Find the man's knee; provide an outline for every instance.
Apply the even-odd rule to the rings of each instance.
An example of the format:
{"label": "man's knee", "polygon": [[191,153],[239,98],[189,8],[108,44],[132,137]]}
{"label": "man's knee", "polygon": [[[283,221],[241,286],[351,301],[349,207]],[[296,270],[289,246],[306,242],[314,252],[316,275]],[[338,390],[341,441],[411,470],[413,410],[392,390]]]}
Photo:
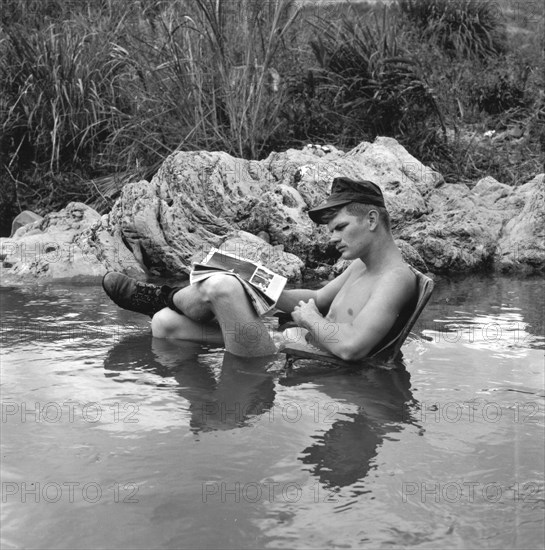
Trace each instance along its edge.
{"label": "man's knee", "polygon": [[201,283],[200,289],[204,299],[211,303],[213,303],[219,299],[232,299],[244,292],[242,285],[236,278],[230,275],[219,273],[210,277]]}
{"label": "man's knee", "polygon": [[153,336],[159,338],[169,338],[179,328],[181,321],[181,317],[179,314],[168,308],[164,308],[155,314],[152,319],[151,327]]}

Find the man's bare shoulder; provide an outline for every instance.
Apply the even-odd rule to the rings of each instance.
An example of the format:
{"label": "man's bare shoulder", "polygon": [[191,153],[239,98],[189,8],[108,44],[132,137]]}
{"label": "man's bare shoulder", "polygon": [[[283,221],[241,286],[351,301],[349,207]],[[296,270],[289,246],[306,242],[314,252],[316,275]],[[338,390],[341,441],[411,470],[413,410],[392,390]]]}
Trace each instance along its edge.
{"label": "man's bare shoulder", "polygon": [[[380,286],[393,284],[400,285],[413,285],[415,280],[415,275],[407,263],[400,263],[385,270],[380,275],[373,277]],[[343,272],[353,276],[363,275],[371,277],[371,273],[368,273],[366,265],[360,260],[356,260]],[[363,284],[369,284],[364,279]]]}
{"label": "man's bare shoulder", "polygon": [[408,265],[404,263],[393,267],[382,274],[377,281],[374,292],[383,295],[389,295],[391,299],[399,303],[403,303],[410,300],[413,296],[416,288],[416,278],[414,273]]}
{"label": "man's bare shoulder", "polygon": [[382,275],[387,280],[394,280],[397,282],[406,282],[413,283],[415,279],[415,275],[413,271],[408,264],[404,263],[394,266]]}

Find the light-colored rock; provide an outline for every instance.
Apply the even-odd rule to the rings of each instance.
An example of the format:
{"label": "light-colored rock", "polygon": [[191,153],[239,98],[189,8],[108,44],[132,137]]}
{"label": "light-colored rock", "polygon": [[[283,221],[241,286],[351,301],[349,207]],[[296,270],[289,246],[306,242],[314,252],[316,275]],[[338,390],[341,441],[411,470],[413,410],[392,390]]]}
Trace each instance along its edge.
{"label": "light-colored rock", "polygon": [[218,245],[231,230],[242,230],[256,235],[264,231],[270,236],[270,243],[317,264],[329,261],[327,244],[329,239],[326,228],[313,224],[306,213],[308,209],[322,202],[328,193],[334,177],[343,175],[355,178],[372,179],[382,186],[395,225],[402,225],[427,213],[426,197],[443,182],[442,177],[419,162],[394,140],[389,138],[379,138],[373,143],[364,143],[347,154],[330,146],[329,151],[319,150],[324,154],[316,155],[316,146],[273,153],[264,161],[248,161],[234,158],[224,152],[180,152],[169,156],[151,182],[141,181],[126,186],[109,216],[110,224],[118,228],[133,252],[149,269],[167,274],[187,272],[197,250]]}
{"label": "light-colored rock", "polygon": [[427,273],[429,271],[427,266],[424,260],[415,248],[407,242],[400,239],[395,239],[396,244],[400,250],[404,261],[416,269],[423,273]]}
{"label": "light-colored rock", "polygon": [[69,203],[66,208],[59,212],[47,214],[43,219],[21,227],[12,238],[0,238],[0,285],[5,286],[26,284],[30,281],[46,281],[84,277],[100,277],[110,270],[121,271],[139,276],[145,272],[139,263],[126,247],[119,234],[110,234],[103,225],[103,221],[98,213],[82,203]]}
{"label": "light-colored rock", "polygon": [[29,210],[24,210],[13,219],[11,233],[10,238],[14,237],[18,230],[26,225],[39,221],[43,219],[43,217]]}
{"label": "light-colored rock", "polygon": [[514,270],[530,272],[545,270],[545,260],[543,240],[543,174],[520,187],[509,187],[490,178],[483,179],[471,190],[465,185],[445,185],[433,193],[428,200],[429,214],[401,231],[399,236],[414,246],[422,256],[432,272],[464,272],[482,269]]}
{"label": "light-colored rock", "polygon": [[[304,266],[303,261],[295,255],[285,251],[282,245],[272,246],[260,238],[252,234],[242,231],[233,231],[224,237],[216,247],[225,252],[241,258],[246,258],[260,264],[277,273],[286,277],[290,280],[295,281],[301,279]],[[209,248],[205,248],[195,253],[190,263],[202,261],[209,251]]]}
{"label": "light-colored rock", "polygon": [[495,260],[500,270],[505,271],[521,270],[532,271],[537,268],[542,270],[545,263],[545,175],[541,174],[520,188],[520,192],[527,196],[524,206],[519,214],[508,220],[502,232],[495,251]]}
{"label": "light-colored rock", "polygon": [[494,204],[499,200],[512,194],[513,188],[505,184],[499,182],[490,176],[488,176],[478,181],[477,183],[473,188],[473,192],[478,195],[490,204]]}
{"label": "light-colored rock", "polygon": [[491,264],[496,244],[500,236],[506,215],[504,211],[497,209],[491,209],[489,204],[463,184],[447,184],[435,191],[428,201],[430,213],[401,230],[399,237],[414,246],[432,272],[455,272],[472,271]]}
{"label": "light-colored rock", "polygon": [[257,235],[257,237],[258,237],[267,243],[270,244],[270,238],[269,234],[265,231],[259,231]]}
{"label": "light-colored rock", "polygon": [[[83,273],[90,274],[101,273],[107,269],[150,271],[155,274],[174,275],[187,274],[194,259],[232,239],[241,239],[247,249],[257,245],[261,257],[273,258],[269,266],[294,280],[306,275],[303,264],[292,255],[299,256],[310,271],[317,271],[327,276],[335,272],[335,251],[330,247],[327,227],[313,225],[306,211],[325,200],[336,175],[373,180],[381,186],[392,221],[393,232],[407,261],[419,268],[439,273],[463,272],[495,267],[503,270],[542,271],[545,266],[543,243],[543,175],[519,187],[510,187],[488,177],[481,180],[472,188],[462,184],[445,184],[442,176],[415,159],[394,139],[381,137],[371,143],[363,142],[349,152],[313,147],[274,153],[260,162],[237,159],[223,152],[177,152],[168,157],[150,182],[143,180],[126,185],[110,213],[102,218],[82,205],[70,206],[59,214],[51,214],[41,222],[20,228],[15,240],[4,240],[9,253],[5,255],[3,272],[53,278]],[[58,242],[75,246],[78,262],[64,257],[56,264],[14,260],[24,241],[26,247],[49,238],[50,225]],[[122,246],[133,262],[119,261],[111,251]],[[98,258],[98,265],[83,264],[81,260],[86,254]],[[269,244],[257,236],[268,236]],[[284,259],[280,262],[273,259],[278,254]]]}

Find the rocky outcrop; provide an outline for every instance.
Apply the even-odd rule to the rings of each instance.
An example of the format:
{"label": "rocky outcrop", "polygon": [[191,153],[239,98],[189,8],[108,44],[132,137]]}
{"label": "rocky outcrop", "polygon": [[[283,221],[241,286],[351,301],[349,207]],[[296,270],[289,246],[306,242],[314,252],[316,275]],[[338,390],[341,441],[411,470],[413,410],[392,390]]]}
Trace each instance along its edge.
{"label": "rocky outcrop", "polygon": [[27,225],[34,222],[42,220],[43,218],[37,214],[33,212],[28,210],[24,210],[13,219],[12,223],[12,227],[10,237],[13,237],[18,229]]}
{"label": "rocky outcrop", "polygon": [[122,194],[109,216],[111,224],[119,228],[136,257],[151,269],[176,273],[186,271],[196,250],[203,247],[218,246],[233,228],[253,234],[266,234],[271,245],[305,258],[307,267],[315,268],[333,263],[326,229],[312,224],[305,211],[324,200],[334,176],[343,175],[374,180],[383,187],[393,219],[405,224],[427,213],[426,199],[435,188],[443,183],[442,177],[418,161],[393,139],[379,138],[373,143],[363,143],[346,154],[332,147],[326,149],[311,147],[272,154],[263,161],[248,161],[234,158],[222,152],[181,152],[170,155],[151,182],[139,182],[125,186]]}
{"label": "rocky outcrop", "polygon": [[[301,258],[293,254],[286,252],[281,245],[271,246],[261,238],[243,231],[231,231],[222,241],[218,247],[221,251],[240,257],[246,258],[266,266],[274,272],[284,276],[290,280],[296,280],[300,277],[304,267],[304,263]],[[206,247],[196,252],[191,259],[191,263],[202,261],[209,251]]]}
{"label": "rocky outcrop", "polygon": [[542,174],[519,188],[514,192],[505,192],[505,196],[499,197],[508,205],[515,215],[508,219],[502,231],[494,252],[494,263],[501,271],[542,271],[545,264],[545,175]]}
{"label": "rocky outcrop", "polygon": [[500,183],[489,177],[479,181],[473,190],[462,184],[450,184],[436,190],[428,199],[429,213],[414,223],[399,231],[399,238],[413,245],[420,253],[431,271],[439,273],[474,271],[485,268],[493,268],[500,271],[522,271],[531,272],[545,269],[545,258],[543,208],[544,176],[540,175],[524,185],[514,188]]}
{"label": "rocky outcrop", "polygon": [[3,286],[28,283],[28,281],[70,279],[102,276],[109,270],[121,271],[139,276],[144,274],[144,270],[124,244],[119,232],[109,226],[106,217],[102,218],[96,211],[82,203],[71,203],[60,212],[48,214],[42,219],[21,227],[8,239],[0,239],[0,281]]}
{"label": "rocky outcrop", "polygon": [[[374,180],[382,187],[392,220],[393,232],[406,260],[420,269],[441,273],[465,272],[492,268],[502,270],[530,272],[542,271],[545,265],[543,205],[545,182],[542,174],[521,187],[511,187],[486,177],[471,188],[463,184],[445,184],[441,175],[422,164],[392,138],[378,138],[372,143],[363,142],[347,154],[332,147],[309,147],[272,154],[262,162],[237,159],[223,152],[177,152],[168,157],[152,180],[136,182],[126,185],[111,212],[102,217],[81,204],[71,205],[61,212],[18,230],[12,239],[3,239],[1,243],[4,259],[3,280],[23,275],[55,278],[75,274],[101,274],[108,269],[168,275],[186,273],[194,259],[202,257],[211,246],[221,246],[233,240],[248,251],[255,248],[263,263],[295,280],[310,272],[326,276],[336,271],[334,254],[329,247],[326,227],[313,225],[305,212],[325,198],[334,177],[341,175]],[[54,265],[47,261],[37,262],[31,258],[17,259],[18,249],[51,239],[52,231],[62,248],[71,245],[75,253],[71,256],[67,253]],[[86,260],[96,258],[96,264]]]}

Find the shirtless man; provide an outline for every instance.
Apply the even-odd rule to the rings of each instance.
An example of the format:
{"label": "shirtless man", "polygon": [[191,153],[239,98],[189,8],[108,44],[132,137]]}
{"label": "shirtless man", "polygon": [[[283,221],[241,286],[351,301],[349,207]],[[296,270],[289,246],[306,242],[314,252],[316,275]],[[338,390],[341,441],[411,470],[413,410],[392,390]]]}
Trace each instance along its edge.
{"label": "shirtless man", "polygon": [[[404,261],[391,233],[389,219],[380,187],[371,182],[340,177],[334,179],[330,196],[325,203],[309,211],[309,215],[315,223],[327,224],[332,242],[345,260],[354,260],[342,274],[319,290],[299,289],[283,290],[276,307],[291,314],[295,322],[308,332],[306,339],[314,345],[346,360],[352,361],[368,356],[381,347],[404,325],[414,306],[417,296],[416,277]],[[197,284],[175,289],[137,282],[121,274],[110,272],[103,278],[103,287],[112,300],[124,308],[152,315],[152,332],[155,337],[185,339],[222,344],[231,354],[243,356],[264,356],[276,353],[276,347],[266,326],[253,309],[240,282],[228,275],[217,274]]]}

